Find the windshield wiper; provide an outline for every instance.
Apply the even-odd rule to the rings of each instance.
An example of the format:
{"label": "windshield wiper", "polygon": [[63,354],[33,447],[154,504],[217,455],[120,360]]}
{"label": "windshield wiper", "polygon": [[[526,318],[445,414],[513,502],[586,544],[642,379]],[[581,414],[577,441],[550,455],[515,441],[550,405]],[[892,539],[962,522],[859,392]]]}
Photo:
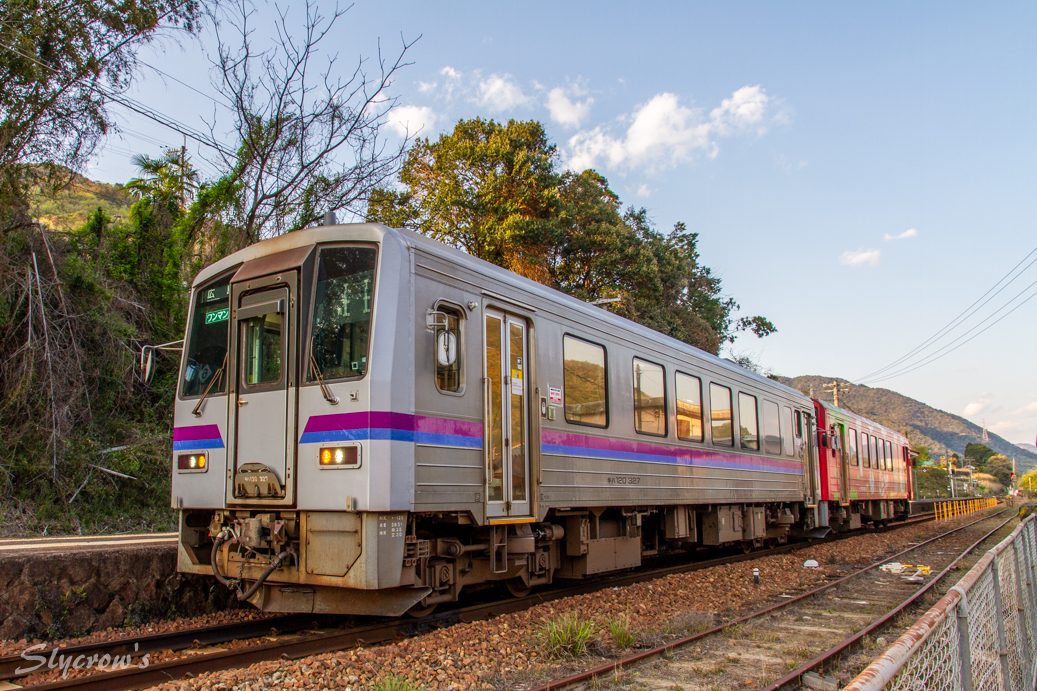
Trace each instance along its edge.
{"label": "windshield wiper", "polygon": [[339,403],[339,399],[331,393],[320,372],[315,359],[311,353],[309,358],[310,362],[311,370],[319,386],[323,396],[330,404],[335,405]]}
{"label": "windshield wiper", "polygon": [[198,401],[192,412],[196,417],[200,417],[202,414],[200,410],[203,403],[206,399],[213,386],[218,380],[222,381],[223,374],[226,367],[229,355],[229,352],[226,354],[222,365],[212,377],[208,386],[203,393],[202,397]]}

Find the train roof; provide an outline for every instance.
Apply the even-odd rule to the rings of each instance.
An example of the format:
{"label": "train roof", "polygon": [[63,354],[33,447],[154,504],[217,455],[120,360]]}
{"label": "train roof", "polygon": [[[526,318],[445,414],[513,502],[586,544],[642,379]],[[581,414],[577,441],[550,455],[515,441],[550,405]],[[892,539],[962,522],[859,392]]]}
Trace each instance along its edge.
{"label": "train roof", "polygon": [[832,411],[858,422],[862,421],[887,432],[892,436],[903,438],[906,442],[907,439],[905,435],[861,415],[840,407],[837,407],[832,403],[819,399],[814,399],[828,411]]}
{"label": "train roof", "polygon": [[408,247],[414,247],[477,273],[491,276],[501,282],[510,284],[545,300],[563,304],[568,308],[593,319],[605,322],[635,335],[654,340],[674,349],[703,360],[735,376],[749,379],[764,388],[775,389],[810,406],[810,399],[800,391],[676,339],[498,266],[428,237],[406,229],[394,229],[378,223],[356,223],[314,227],[292,232],[251,245],[220,260],[199,272],[192,285],[196,286],[237,265],[261,257],[317,243],[340,242],[346,239],[379,242],[387,235],[392,236]]}

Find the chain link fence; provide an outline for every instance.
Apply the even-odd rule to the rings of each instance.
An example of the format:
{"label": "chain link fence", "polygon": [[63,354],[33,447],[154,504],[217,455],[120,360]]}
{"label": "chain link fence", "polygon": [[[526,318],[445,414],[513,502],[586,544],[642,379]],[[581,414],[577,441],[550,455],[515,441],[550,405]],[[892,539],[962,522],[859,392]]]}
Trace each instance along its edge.
{"label": "chain link fence", "polygon": [[985,554],[980,561],[901,637],[843,690],[851,691],[1034,691],[1037,680],[1035,660],[1037,638],[1037,517],[1029,516],[1004,540]]}

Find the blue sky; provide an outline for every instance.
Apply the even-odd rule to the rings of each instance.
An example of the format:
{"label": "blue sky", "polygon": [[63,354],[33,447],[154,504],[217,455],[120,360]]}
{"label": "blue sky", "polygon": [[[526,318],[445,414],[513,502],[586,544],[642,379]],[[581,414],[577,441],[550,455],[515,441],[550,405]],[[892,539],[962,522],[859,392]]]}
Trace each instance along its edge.
{"label": "blue sky", "polygon": [[[766,339],[740,338],[731,350],[750,355],[777,373],[834,375],[856,380],[898,359],[951,321],[1037,246],[1037,133],[1037,42],[1033,41],[1037,5],[1030,3],[661,3],[657,4],[394,2],[359,1],[338,23],[332,35],[345,69],[358,55],[395,54],[401,40],[420,37],[391,91],[400,101],[387,132],[421,129],[422,136],[448,131],[460,117],[535,118],[545,123],[565,165],[602,171],[626,204],[647,207],[660,230],[682,221],[699,234],[703,262],[714,269],[746,313],[767,315],[780,330]],[[1013,442],[1033,442],[1037,427],[1037,304],[1035,298],[985,333],[931,364],[878,384],[987,425]],[[129,152],[160,153],[158,142],[180,145],[181,137],[126,112],[124,139],[115,138],[99,157],[90,177],[120,183],[133,175]],[[147,70],[133,97],[194,127],[214,117],[213,103]],[[208,32],[199,39],[149,48],[144,59],[204,92],[212,92],[205,51],[214,45]],[[1037,264],[932,349],[953,340],[1037,279]],[[260,41],[271,32],[274,6],[262,6],[256,21]],[[303,5],[280,4],[297,17]],[[216,111],[217,131],[230,124]]]}

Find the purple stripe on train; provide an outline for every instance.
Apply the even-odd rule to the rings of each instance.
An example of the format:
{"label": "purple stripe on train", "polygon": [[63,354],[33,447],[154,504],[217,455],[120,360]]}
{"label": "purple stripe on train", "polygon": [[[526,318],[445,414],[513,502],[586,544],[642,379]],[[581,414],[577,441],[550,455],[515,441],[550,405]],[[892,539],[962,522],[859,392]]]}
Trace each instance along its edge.
{"label": "purple stripe on train", "polygon": [[373,411],[322,415],[309,417],[299,443],[309,443],[351,441],[375,439],[404,441],[445,446],[458,446],[477,449],[482,449],[483,427],[482,423],[444,418],[398,413]]}
{"label": "purple stripe on train", "polygon": [[216,449],[224,449],[224,443],[218,425],[214,424],[208,425],[200,425],[180,427],[175,427],[173,431],[173,451]]}
{"label": "purple stripe on train", "polygon": [[738,454],[636,441],[628,441],[548,430],[543,430],[542,435],[542,453],[550,454],[591,457],[603,459],[668,463],[692,466],[744,470],[767,471],[794,474],[803,474],[803,466],[801,462]]}

